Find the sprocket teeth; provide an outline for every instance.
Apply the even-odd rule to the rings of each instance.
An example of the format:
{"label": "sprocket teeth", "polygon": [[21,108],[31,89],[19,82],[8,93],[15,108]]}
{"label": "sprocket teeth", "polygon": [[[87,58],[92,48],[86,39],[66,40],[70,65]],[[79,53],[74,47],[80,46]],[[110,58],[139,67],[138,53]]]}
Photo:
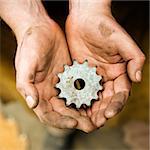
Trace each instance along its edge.
{"label": "sprocket teeth", "polygon": [[98,80],[100,81],[102,78],[102,76],[97,76]]}
{"label": "sprocket teeth", "polygon": [[60,79],[62,77],[62,73],[58,73],[57,75]]}
{"label": "sprocket teeth", "polygon": [[59,88],[59,84],[58,83],[54,86],[57,88]]}
{"label": "sprocket teeth", "polygon": [[[102,86],[100,85],[100,81],[102,78],[101,76],[96,74],[96,67],[90,67],[88,66],[88,62],[87,60],[85,61],[81,64],[74,60],[72,66],[64,65],[64,72],[57,75],[58,76],[60,80],[59,83],[57,83],[55,87],[60,89],[59,99],[60,98],[65,98],[66,100],[66,105],[68,106],[71,104],[75,104],[76,106],[76,108],[80,108],[82,104],[89,106],[91,105],[91,100],[94,99],[98,99],[98,95],[97,94],[99,90],[102,90]],[[79,80],[81,81],[76,82],[74,81]],[[75,82],[78,85],[76,86],[75,87]],[[77,87],[80,87],[78,90]],[[84,87],[81,87],[82,86]]]}
{"label": "sprocket teeth", "polygon": [[73,103],[76,105],[76,108],[80,108],[81,106],[81,104],[77,104]]}
{"label": "sprocket teeth", "polygon": [[94,68],[91,68],[93,72],[97,73],[96,72],[96,67],[92,67]]}
{"label": "sprocket teeth", "polygon": [[66,105],[68,106],[72,104],[71,103],[70,101],[66,101]]}
{"label": "sprocket teeth", "polygon": [[62,91],[59,95],[59,98],[65,98],[63,94],[62,95]]}
{"label": "sprocket teeth", "polygon": [[79,64],[75,59],[73,62],[73,65],[79,65]]}
{"label": "sprocket teeth", "polygon": [[88,66],[88,61],[86,59],[83,63],[83,65]]}
{"label": "sprocket teeth", "polygon": [[92,105],[91,104],[91,101],[90,101],[85,104],[88,106]]}
{"label": "sprocket teeth", "polygon": [[70,68],[69,67],[68,65],[64,65],[64,69],[66,70]]}
{"label": "sprocket teeth", "polygon": [[56,88],[60,88],[60,84],[58,82],[55,86]]}
{"label": "sprocket teeth", "polygon": [[97,92],[93,98],[95,100],[99,99],[98,98]]}
{"label": "sprocket teeth", "polygon": [[99,90],[103,90],[103,87],[101,86],[100,85]]}

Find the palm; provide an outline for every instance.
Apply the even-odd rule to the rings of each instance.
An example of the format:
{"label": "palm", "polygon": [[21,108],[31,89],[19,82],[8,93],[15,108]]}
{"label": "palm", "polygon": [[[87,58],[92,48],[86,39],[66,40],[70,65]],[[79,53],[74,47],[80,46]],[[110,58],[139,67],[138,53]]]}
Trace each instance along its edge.
{"label": "palm", "polygon": [[[29,72],[29,82],[33,84],[36,88],[38,95],[39,99],[39,103],[34,110],[37,115],[40,119],[40,120],[48,125],[51,125],[60,128],[73,128],[75,127],[79,129],[83,130],[87,132],[93,130],[94,127],[90,121],[90,119],[81,113],[73,109],[66,107],[64,101],[57,99],[57,92],[55,88],[54,88],[58,80],[57,74],[63,71],[63,64],[70,64],[71,62],[64,36],[61,30],[57,24],[53,23],[50,27],[47,25],[34,27],[33,29],[30,29],[24,37],[20,48],[17,52],[16,59],[16,64],[17,74],[19,74],[18,78],[23,73]],[[23,68],[25,70],[22,70],[22,66],[26,66],[23,64],[27,62],[27,66]],[[27,53],[26,50],[30,50],[30,53]],[[27,90],[30,87],[26,87]]]}
{"label": "palm", "polygon": [[[41,74],[46,74],[40,77],[42,80],[36,83],[35,84],[39,94],[39,100],[40,98],[39,104],[35,110],[34,108],[34,110],[42,121],[48,124],[51,122],[55,122],[54,126],[60,128],[70,128],[70,125],[71,127],[73,123],[68,119],[72,118],[78,121],[76,128],[83,130],[86,132],[93,130],[94,127],[93,126],[90,121],[90,119],[81,113],[71,108],[65,106],[65,102],[62,100],[57,98],[57,92],[55,88],[54,88],[57,82],[58,82],[58,78],[57,76],[58,72],[62,72],[63,70],[63,64],[70,64],[70,62],[69,58],[67,62],[67,58],[62,57],[63,53],[63,51],[61,55],[59,53],[58,58],[52,56],[52,59],[48,59],[50,64],[51,65],[47,65],[48,67],[48,71],[44,66],[44,70],[45,69],[43,73],[41,71]],[[63,49],[61,45],[61,50]],[[57,50],[59,51],[60,49],[58,48]],[[39,111],[43,110],[40,113]],[[70,55],[66,55],[67,57]],[[53,54],[56,56],[58,55]],[[58,125],[59,123],[59,127]]]}
{"label": "palm", "polygon": [[[82,63],[83,61],[87,59],[89,63],[89,65],[93,66],[97,66],[97,73],[103,76],[103,82],[104,90],[99,96],[100,101],[96,101],[92,107],[92,108],[88,110],[88,114],[91,118],[95,125],[100,126],[105,122],[106,118],[104,114],[107,107],[115,107],[113,106],[109,106],[114,96],[116,102],[119,102],[119,98],[125,99],[127,98],[128,92],[130,88],[130,83],[127,77],[126,72],[126,63],[119,53],[119,49],[117,46],[117,42],[115,38],[114,31],[120,29],[118,24],[114,22],[113,18],[109,17],[105,17],[101,19],[96,16],[92,16],[90,20],[90,18],[85,18],[79,21],[75,20],[75,17],[69,16],[67,22],[67,39],[71,55],[72,58],[77,60]],[[117,99],[116,96],[119,92],[123,92],[126,91],[126,97],[117,96]],[[121,105],[120,103],[115,103],[112,105]],[[100,20],[97,25],[97,20]],[[111,24],[111,29],[110,27]]]}

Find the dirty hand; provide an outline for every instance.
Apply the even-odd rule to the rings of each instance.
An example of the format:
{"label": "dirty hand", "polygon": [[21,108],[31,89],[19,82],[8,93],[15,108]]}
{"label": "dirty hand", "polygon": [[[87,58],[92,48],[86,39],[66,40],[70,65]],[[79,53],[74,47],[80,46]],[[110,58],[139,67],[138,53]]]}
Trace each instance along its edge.
{"label": "dirty hand", "polygon": [[26,100],[28,105],[32,108],[42,122],[48,125],[51,125],[58,128],[77,128],[86,132],[92,128],[93,130],[93,126],[89,118],[81,116],[79,112],[70,108],[66,108],[64,101],[57,98],[57,93],[54,87],[58,80],[57,74],[63,71],[63,64],[71,64],[70,58],[64,36],[58,25],[52,23],[47,26],[36,26],[31,28],[27,31],[22,39],[22,41],[19,45],[17,52],[16,59],[17,85],[17,88]]}
{"label": "dirty hand", "polygon": [[54,87],[58,80],[57,74],[63,71],[63,64],[70,64],[71,62],[65,38],[61,29],[53,20],[49,18],[43,6],[42,5],[41,1],[33,0],[26,1],[26,0],[21,1],[19,0],[10,2],[6,1],[0,1],[0,15],[12,29],[16,36],[18,45],[17,50],[15,62],[16,72],[16,76],[17,88],[18,90],[26,100],[29,107],[33,109],[41,121],[48,125],[53,126],[59,128],[77,128],[86,132],[92,131],[95,127],[92,123],[89,118],[85,116],[81,113],[73,109],[66,107],[64,101],[57,99],[57,92]]}
{"label": "dirty hand", "polygon": [[87,114],[91,119],[95,126],[99,127],[103,125],[109,117],[111,118],[121,111],[127,100],[131,86],[130,80],[134,82],[140,82],[141,80],[142,73],[141,73],[145,58],[144,54],[142,52],[136,44],[123,28],[118,24],[111,14],[111,10],[110,6],[111,4],[110,0],[93,0],[95,1],[87,0],[88,1],[82,0],[70,0],[70,12],[66,22],[66,30],[67,40],[72,59],[75,59],[81,63],[87,59],[90,66],[97,66],[97,73],[103,76],[103,84],[104,90],[99,95],[99,101],[94,102],[93,106],[87,110]]}

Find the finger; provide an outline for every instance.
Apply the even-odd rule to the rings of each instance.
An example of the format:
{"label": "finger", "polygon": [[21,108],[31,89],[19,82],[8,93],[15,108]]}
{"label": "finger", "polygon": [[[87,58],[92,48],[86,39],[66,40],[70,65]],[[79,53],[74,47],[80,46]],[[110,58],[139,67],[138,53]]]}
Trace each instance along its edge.
{"label": "finger", "polygon": [[79,113],[80,111],[81,116],[85,116],[86,118],[87,114],[86,112],[82,107],[80,110],[79,108]]}
{"label": "finger", "polygon": [[64,116],[58,113],[53,111],[52,108],[51,104],[44,100],[40,100],[38,106],[34,109],[33,109],[36,114],[41,121],[42,122],[46,124],[46,125],[53,126],[59,128],[75,128],[77,124],[77,121],[74,119],[68,116]]}
{"label": "finger", "polygon": [[103,90],[102,95],[103,99],[108,98],[106,97],[110,97],[114,95],[114,82],[112,81],[108,81],[103,85],[104,87],[104,92]]}
{"label": "finger", "polygon": [[80,113],[74,109],[72,107],[72,109],[68,107],[65,106],[65,104],[64,100],[56,98],[57,97],[54,97],[50,99],[50,103],[52,104],[53,110],[59,112],[61,114],[63,114],[67,116],[68,114],[68,116],[72,116],[76,118],[80,116]]}
{"label": "finger", "polygon": [[99,94],[99,100],[94,102],[94,103],[91,110],[92,110],[92,113],[94,113],[94,112],[99,110],[100,108],[101,106],[101,108],[104,107],[102,108],[106,107],[102,105],[106,104],[104,105],[108,104],[104,102],[106,101],[102,100],[108,97],[110,97],[114,94],[113,81],[107,81],[107,82],[103,84],[103,89],[105,90],[101,93],[100,91]]}
{"label": "finger", "polygon": [[81,130],[87,133],[88,133],[96,129],[96,126],[91,122],[90,118],[81,116],[77,119],[78,123],[77,129]]}
{"label": "finger", "polygon": [[92,112],[90,106],[87,110],[87,115],[90,119],[91,118]]}
{"label": "finger", "polygon": [[104,87],[104,91],[102,93],[102,99],[100,101],[96,101],[92,107],[92,116],[91,118],[94,124],[98,127],[99,127],[103,126],[106,121],[106,119],[104,113],[107,106],[109,105],[111,98],[114,94],[114,92],[113,81],[109,81],[107,82],[103,85]]}
{"label": "finger", "polygon": [[117,40],[117,46],[119,50],[120,55],[122,56],[125,61],[128,61],[127,68],[128,74],[130,78],[133,82],[140,82],[142,78],[142,69],[144,64],[145,58],[144,54],[142,52],[136,44],[132,39],[127,33],[125,35],[122,31],[120,35],[121,36],[118,36],[116,40]]}
{"label": "finger", "polygon": [[74,119],[68,116],[60,115],[59,113],[52,111],[50,112],[49,112],[43,115],[43,118],[42,116],[44,123],[46,123],[48,125],[53,126],[57,128],[66,129],[64,128],[72,129],[70,128],[75,128],[77,124],[77,121]]}
{"label": "finger", "polygon": [[30,42],[28,43],[26,36],[22,39],[24,40],[20,43],[22,44],[18,46],[17,52],[15,60],[16,74],[16,85],[18,90],[25,99],[29,107],[30,108],[34,108],[37,106],[39,97],[38,96],[38,92],[35,86],[34,85],[36,66],[37,68],[36,64],[37,64],[35,56],[35,48],[31,46],[31,39],[29,40]]}
{"label": "finger", "polygon": [[107,120],[104,115],[104,113],[105,109],[100,109],[97,114],[95,120],[95,125],[98,127],[100,127],[104,125]]}
{"label": "finger", "polygon": [[[102,110],[99,106],[99,109],[97,111],[93,111],[91,117],[91,119],[93,123],[96,127],[100,127],[103,126],[106,121],[106,119],[104,115],[104,110],[106,110],[102,108]],[[103,101],[105,101],[104,99]]]}
{"label": "finger", "polygon": [[17,89],[25,99],[29,108],[35,108],[38,104],[38,96],[39,98],[38,92],[36,88],[33,83],[34,81],[34,72],[32,72],[33,70],[33,68],[31,72],[31,67],[28,67],[28,69],[26,68],[27,66],[23,68],[18,71],[17,69],[16,78],[16,85]]}
{"label": "finger", "polygon": [[103,98],[100,104],[99,109],[105,110],[106,108],[109,104],[113,95],[115,94],[114,89],[114,82],[113,81],[109,81],[105,83],[104,86],[104,91],[102,92],[102,96]]}
{"label": "finger", "polygon": [[38,91],[39,95],[39,99],[43,99],[48,100],[52,98],[53,96],[57,96],[58,94],[58,90],[55,88],[54,87],[55,84],[53,82],[55,79],[56,78],[57,80],[56,76],[50,77],[52,76],[48,76],[48,77],[44,79],[45,80],[37,84],[35,84],[35,86]]}
{"label": "finger", "polygon": [[99,100],[95,101],[92,106],[91,108],[91,112],[93,115],[93,113],[98,111],[100,107],[100,105],[102,101],[100,98]]}
{"label": "finger", "polygon": [[95,126],[96,125],[98,127],[100,127],[104,125],[107,119],[106,118],[104,114],[105,110],[109,104],[111,99],[111,95],[110,97],[106,97],[105,99],[102,99],[98,110],[92,113],[92,115],[91,119]]}
{"label": "finger", "polygon": [[97,73],[103,76],[103,81],[106,82],[112,80],[113,80],[120,75],[126,72],[126,62],[122,62],[120,63],[109,64],[105,63],[99,63],[99,66],[97,68]]}
{"label": "finger", "polygon": [[125,104],[128,97],[131,86],[131,84],[126,74],[123,74],[114,81],[114,86],[115,94],[112,98],[110,103],[106,109],[105,112],[105,117],[107,118],[111,118],[120,112]]}
{"label": "finger", "polygon": [[69,116],[73,118],[78,121],[77,127],[76,128],[83,131],[88,133],[89,132],[95,129],[95,125],[94,127],[93,125],[89,118],[84,116],[81,116],[79,112],[74,109],[71,109],[65,106],[65,104],[61,99],[53,98],[51,99],[51,103],[53,103],[53,109],[62,115]]}
{"label": "finger", "polygon": [[[131,82],[128,77],[127,74],[122,74],[122,75],[115,79],[114,82],[114,92],[117,93],[124,91],[126,91],[128,93],[131,89]],[[127,97],[126,98],[127,100]]]}
{"label": "finger", "polygon": [[122,92],[115,94],[112,98],[112,102],[111,103],[105,111],[105,117],[107,118],[111,118],[117,114],[121,111],[124,105],[123,101],[125,100],[125,97],[123,92]]}

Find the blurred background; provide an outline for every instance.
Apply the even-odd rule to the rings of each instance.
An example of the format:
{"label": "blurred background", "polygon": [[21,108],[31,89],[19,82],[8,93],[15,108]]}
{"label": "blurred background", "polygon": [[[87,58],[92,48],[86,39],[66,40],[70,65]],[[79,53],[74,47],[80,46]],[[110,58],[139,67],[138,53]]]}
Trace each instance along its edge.
{"label": "blurred background", "polygon": [[[117,20],[133,38],[147,57],[143,72],[143,81],[138,84],[133,84],[131,95],[123,111],[116,117],[109,120],[104,127],[90,134],[86,134],[80,131],[75,131],[68,134],[54,134],[47,128],[42,125],[34,114],[27,107],[23,99],[16,90],[15,83],[15,78],[14,61],[15,51],[17,46],[15,37],[10,28],[1,20],[0,27],[0,150],[54,150],[63,149],[64,145],[66,150],[148,150],[149,138],[149,1],[116,1],[112,3],[112,11],[114,16]],[[63,29],[68,12],[68,1],[45,1],[43,3],[49,14],[52,18],[60,24]]]}

